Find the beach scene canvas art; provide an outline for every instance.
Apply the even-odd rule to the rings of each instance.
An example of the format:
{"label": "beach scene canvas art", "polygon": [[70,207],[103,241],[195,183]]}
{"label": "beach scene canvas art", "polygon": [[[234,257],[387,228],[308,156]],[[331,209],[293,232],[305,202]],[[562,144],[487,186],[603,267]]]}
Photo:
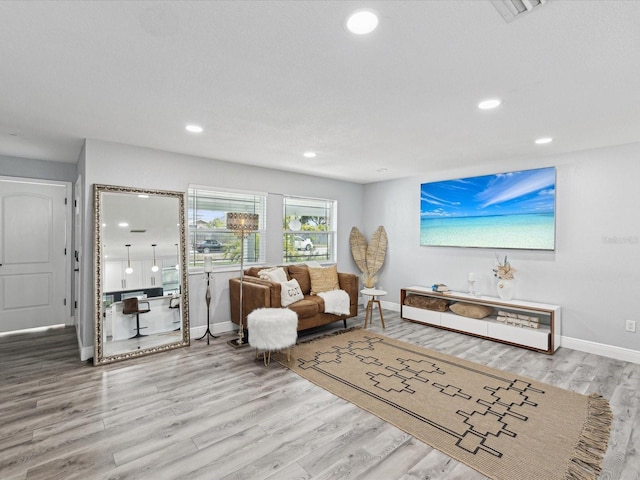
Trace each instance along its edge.
{"label": "beach scene canvas art", "polygon": [[445,246],[518,249],[551,250],[555,249],[555,205],[556,175],[554,167],[543,168],[426,183],[421,184],[420,200],[421,220],[421,246]]}

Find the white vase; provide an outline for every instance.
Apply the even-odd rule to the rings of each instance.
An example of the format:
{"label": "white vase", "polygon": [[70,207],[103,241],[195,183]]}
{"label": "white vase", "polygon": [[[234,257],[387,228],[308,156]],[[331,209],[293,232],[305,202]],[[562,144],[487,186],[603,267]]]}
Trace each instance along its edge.
{"label": "white vase", "polygon": [[514,281],[506,279],[498,279],[497,289],[498,295],[502,300],[510,300],[513,298],[514,290]]}

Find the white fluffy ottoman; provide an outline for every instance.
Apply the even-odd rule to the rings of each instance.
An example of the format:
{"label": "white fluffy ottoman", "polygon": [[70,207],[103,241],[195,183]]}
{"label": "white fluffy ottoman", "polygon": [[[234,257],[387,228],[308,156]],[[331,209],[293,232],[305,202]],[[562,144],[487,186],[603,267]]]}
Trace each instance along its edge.
{"label": "white fluffy ottoman", "polygon": [[286,349],[288,360],[290,359],[290,347],[296,344],[297,338],[297,331],[298,321],[297,314],[292,310],[285,308],[261,308],[253,311],[247,317],[247,323],[249,334],[249,344],[256,349],[256,358],[258,354],[258,350],[262,350],[265,366],[269,365],[270,361],[271,352]]}

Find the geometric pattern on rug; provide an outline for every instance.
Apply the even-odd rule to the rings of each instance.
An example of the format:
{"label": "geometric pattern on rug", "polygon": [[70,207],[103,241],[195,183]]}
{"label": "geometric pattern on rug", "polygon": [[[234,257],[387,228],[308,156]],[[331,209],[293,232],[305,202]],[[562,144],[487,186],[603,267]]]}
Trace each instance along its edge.
{"label": "geometric pattern on rug", "polygon": [[[527,420],[527,415],[517,409],[523,405],[538,406],[530,398],[533,393],[543,395],[544,391],[533,388],[531,384],[517,379],[513,380],[503,378],[504,386],[497,387],[485,386],[486,390],[491,391],[492,402],[476,398],[466,393],[462,387],[448,384],[432,383],[435,390],[445,396],[462,398],[470,403],[468,411],[458,410],[457,414],[463,416],[466,431],[454,431],[443,425],[439,425],[428,419],[411,412],[415,418],[437,428],[456,439],[455,446],[475,455],[480,449],[499,458],[503,454],[491,446],[491,437],[502,435],[517,437],[517,422],[510,422],[508,417],[523,422]],[[365,341],[349,341],[346,347],[333,346],[330,350],[316,353],[311,360],[299,359],[299,366],[303,369],[312,368],[320,373],[328,375],[320,366],[328,363],[341,364],[344,356],[356,357],[362,364],[383,367],[388,373],[368,371],[367,375],[371,380],[371,386],[386,393],[393,391],[412,395],[417,392],[411,386],[417,381],[424,384],[430,381],[426,374],[434,374],[444,375],[444,371],[432,360],[413,360],[408,358],[396,357],[397,362],[405,368],[386,366],[375,357],[366,353],[373,351],[375,343],[384,342],[382,338],[367,337]],[[403,409],[401,405],[388,402],[396,408]],[[375,391],[367,393],[376,396]],[[379,400],[386,401],[383,397],[378,397]],[[507,425],[511,425],[512,430],[507,429]]]}
{"label": "geometric pattern on rug", "polygon": [[[294,347],[292,363],[288,364],[279,357],[280,362],[314,382],[373,413],[492,478],[516,479],[537,478],[548,480],[554,478],[596,478],[606,446],[611,419],[608,403],[597,395],[588,397],[408,344],[376,334],[356,330]],[[565,418],[551,419],[550,407],[557,406],[561,417],[568,416],[571,410],[586,414],[573,422]],[[540,429],[554,427],[554,423],[560,424],[563,431],[541,434]]]}

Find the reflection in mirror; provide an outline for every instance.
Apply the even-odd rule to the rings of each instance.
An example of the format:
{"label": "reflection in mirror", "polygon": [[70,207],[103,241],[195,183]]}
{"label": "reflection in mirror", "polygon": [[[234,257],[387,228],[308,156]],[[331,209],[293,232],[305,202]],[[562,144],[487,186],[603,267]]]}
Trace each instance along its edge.
{"label": "reflection in mirror", "polygon": [[103,364],[189,345],[188,294],[185,247],[184,194],[180,192],[149,190],[95,184],[94,188],[95,254],[95,313],[94,365]]}

